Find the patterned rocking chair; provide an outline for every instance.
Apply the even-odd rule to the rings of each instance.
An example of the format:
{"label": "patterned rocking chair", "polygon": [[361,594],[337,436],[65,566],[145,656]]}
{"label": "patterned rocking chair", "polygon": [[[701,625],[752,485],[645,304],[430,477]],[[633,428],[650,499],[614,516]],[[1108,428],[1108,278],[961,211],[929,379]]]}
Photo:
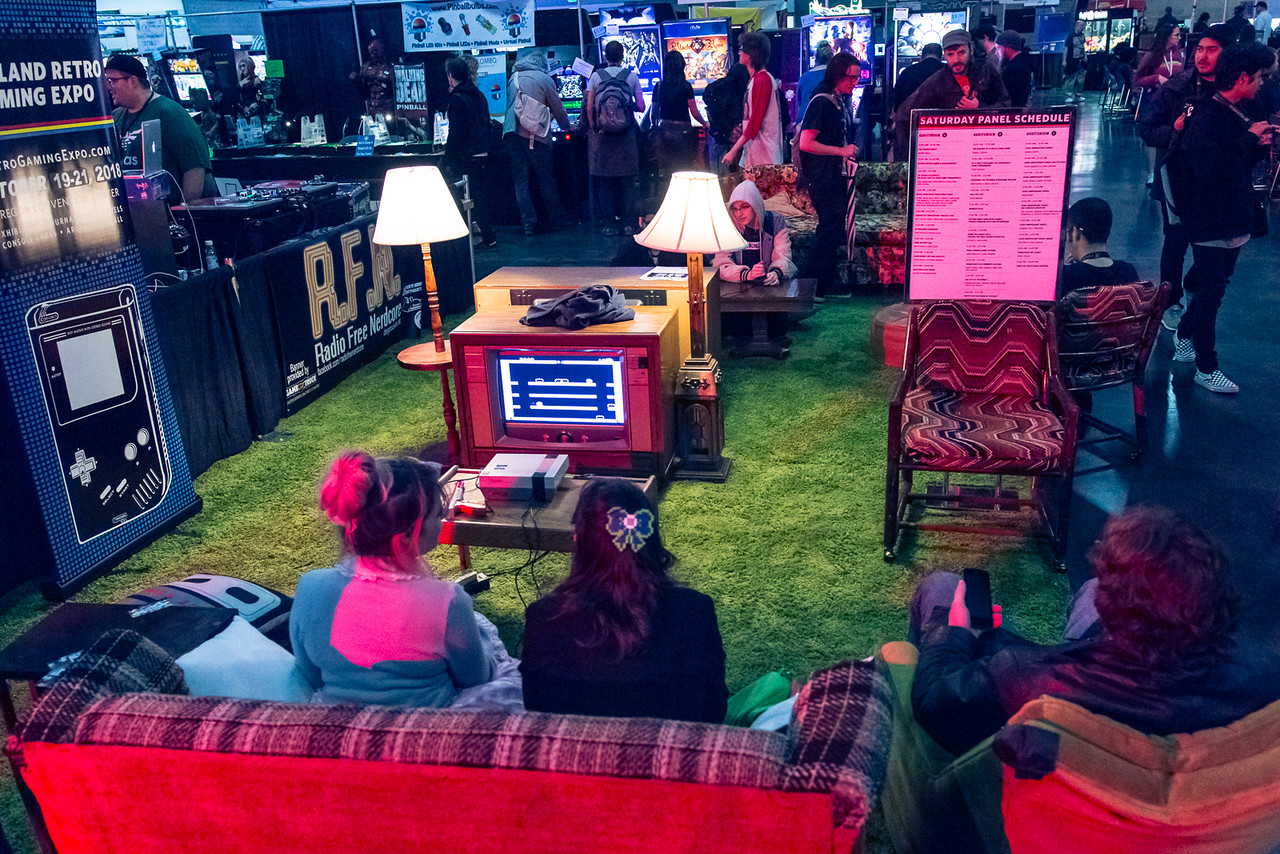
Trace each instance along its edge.
{"label": "patterned rocking chair", "polygon": [[1170,287],[1168,283],[1157,286],[1149,282],[1080,288],[1063,296],[1054,307],[1061,374],[1065,387],[1075,395],[1128,384],[1132,387],[1134,414],[1134,431],[1130,433],[1097,418],[1083,409],[1079,419],[1095,429],[1098,434],[1078,442],[1083,446],[1105,441],[1119,440],[1130,447],[1129,461],[1138,462],[1147,449],[1148,439],[1144,386],[1146,366],[1160,328],[1160,320],[1169,300]]}
{"label": "patterned rocking chair", "polygon": [[[1025,536],[1029,532],[1022,513],[1016,513],[1019,524],[1004,524],[996,511],[1035,507],[1040,523],[1033,532],[1049,538],[1059,568],[1064,557],[1073,477],[1078,408],[1057,375],[1055,331],[1046,312],[1031,304],[983,301],[942,301],[913,307],[907,338],[904,375],[889,410],[884,546],[885,561],[894,561],[901,528]],[[978,524],[915,521],[911,514],[917,501],[931,512],[986,511]],[[940,492],[912,492],[913,476],[916,471],[944,472]],[[951,484],[952,473],[995,476],[995,491]],[[1033,479],[1029,495],[1017,496],[1004,489],[1003,476],[1024,476]]]}

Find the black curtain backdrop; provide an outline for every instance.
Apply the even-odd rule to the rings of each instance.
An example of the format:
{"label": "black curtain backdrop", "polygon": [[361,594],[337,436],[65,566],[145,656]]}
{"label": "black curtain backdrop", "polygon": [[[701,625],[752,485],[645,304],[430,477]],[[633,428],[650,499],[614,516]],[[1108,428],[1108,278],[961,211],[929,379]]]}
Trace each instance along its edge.
{"label": "black curtain backdrop", "polygon": [[166,371],[191,474],[194,478],[218,460],[247,449],[254,437],[249,425],[240,356],[236,348],[230,266],[221,268],[159,290],[151,297]]}
{"label": "black curtain backdrop", "polygon": [[297,115],[322,113],[325,119],[328,141],[337,142],[343,135],[343,124],[349,122],[347,133],[357,133],[364,102],[354,82],[348,78],[360,66],[350,6],[262,13],[263,28],[270,55],[283,61],[285,76],[281,86],[280,107],[291,120]]}

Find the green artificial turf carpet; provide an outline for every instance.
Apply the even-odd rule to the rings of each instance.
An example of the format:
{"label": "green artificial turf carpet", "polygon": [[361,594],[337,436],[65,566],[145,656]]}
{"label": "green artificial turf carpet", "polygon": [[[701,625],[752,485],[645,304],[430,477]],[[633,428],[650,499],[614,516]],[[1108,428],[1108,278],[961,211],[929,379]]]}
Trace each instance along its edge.
{"label": "green artificial turf carpet", "polygon": [[[728,659],[728,686],[734,691],[767,670],[786,669],[799,679],[843,659],[870,657],[881,643],[906,637],[906,602],[922,572],[978,566],[992,570],[993,599],[1003,604],[1007,624],[1042,642],[1060,634],[1068,591],[1065,577],[1049,572],[1047,546],[1015,538],[922,533],[904,538],[896,565],[882,561],[887,402],[899,374],[873,362],[867,346],[872,315],[883,303],[876,299],[829,300],[795,330],[791,358],[723,360],[723,399],[731,474],[727,484],[672,483],[659,506],[665,544],[677,557],[676,577],[713,597]],[[204,511],[77,594],[78,601],[106,602],[198,572],[235,576],[292,594],[303,571],[332,564],[340,557],[337,536],[315,507],[318,479],[338,449],[354,446],[378,454],[414,452],[445,438],[439,386],[434,375],[405,371],[395,361],[398,345],[239,455],[219,462],[196,481]],[[564,555],[551,555],[523,570],[527,554],[473,548],[474,567],[493,576],[492,589],[479,595],[475,606],[497,624],[509,649],[518,656],[524,602],[549,589],[568,567]],[[0,647],[10,642],[52,607],[29,584],[0,597]],[[0,820],[18,851],[33,850],[13,785],[0,786]],[[456,549],[443,545],[430,556],[437,575],[454,578],[459,572]],[[890,850],[874,837],[872,850]]]}

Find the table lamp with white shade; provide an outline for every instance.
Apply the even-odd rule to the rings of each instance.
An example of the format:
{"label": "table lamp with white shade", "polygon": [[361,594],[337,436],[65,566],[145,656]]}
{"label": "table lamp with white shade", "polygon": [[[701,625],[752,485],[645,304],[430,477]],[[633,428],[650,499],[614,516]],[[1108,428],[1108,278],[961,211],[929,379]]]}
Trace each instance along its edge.
{"label": "table lamp with white shade", "polygon": [[469,236],[470,232],[439,169],[434,166],[412,166],[391,169],[386,172],[375,228],[373,242],[380,245],[420,245],[424,267],[424,291],[430,313],[433,339],[437,353],[445,353],[447,346],[443,336],[436,282],[431,257],[430,244]]}
{"label": "table lamp with white shade", "polygon": [[424,291],[430,314],[434,346],[422,344],[407,348],[398,355],[398,362],[407,369],[438,372],[441,376],[443,413],[447,429],[450,460],[460,459],[461,446],[447,373],[452,363],[452,354],[443,334],[437,289],[431,256],[431,243],[469,237],[470,233],[439,169],[434,166],[413,166],[387,170],[372,242],[379,245],[420,245],[424,267]]}
{"label": "table lamp with white shade", "polygon": [[667,193],[655,217],[635,239],[639,244],[655,250],[685,253],[687,257],[691,355],[683,364],[677,379],[677,434],[680,459],[675,477],[680,479],[724,481],[732,462],[722,456],[724,441],[723,413],[719,402],[717,386],[720,370],[716,359],[707,352],[706,329],[706,297],[703,276],[703,254],[737,250],[745,247],[746,243],[730,217],[716,175],[699,172],[677,172],[672,175]]}

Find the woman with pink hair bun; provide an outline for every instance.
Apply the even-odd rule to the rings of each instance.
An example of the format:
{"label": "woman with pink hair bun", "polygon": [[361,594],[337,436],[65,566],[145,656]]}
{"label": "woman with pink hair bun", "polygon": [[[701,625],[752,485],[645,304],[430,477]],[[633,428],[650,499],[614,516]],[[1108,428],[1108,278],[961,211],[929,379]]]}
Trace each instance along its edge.
{"label": "woman with pink hair bun", "polygon": [[339,527],[346,556],[337,566],[308,572],[300,579],[290,620],[290,632],[296,667],[316,690],[315,701],[434,707],[450,706],[461,690],[493,679],[497,661],[482,637],[470,596],[458,585],[435,578],[425,556],[439,543],[445,505],[438,466],[411,458],[376,458],[362,451],[344,451],[336,458],[320,488],[319,508]]}

